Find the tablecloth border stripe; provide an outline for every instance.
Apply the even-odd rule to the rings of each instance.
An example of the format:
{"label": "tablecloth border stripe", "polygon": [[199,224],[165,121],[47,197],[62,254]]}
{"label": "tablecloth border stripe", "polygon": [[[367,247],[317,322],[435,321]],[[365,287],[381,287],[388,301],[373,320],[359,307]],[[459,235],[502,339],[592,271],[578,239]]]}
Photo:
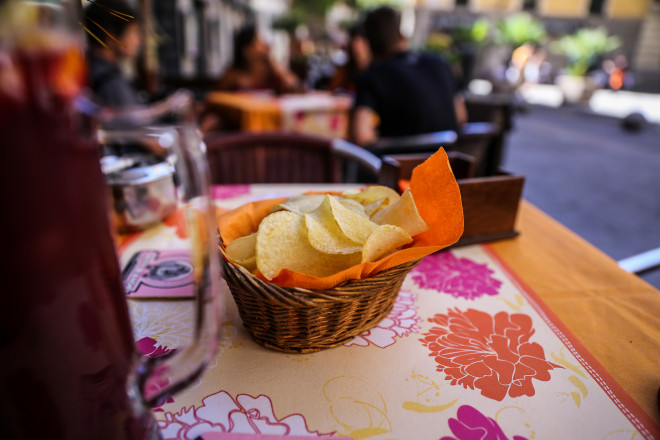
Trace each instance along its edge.
{"label": "tablecloth border stripe", "polygon": [[499,264],[509,278],[526,298],[530,304],[542,318],[605,392],[613,402],[646,439],[660,438],[660,427],[655,422],[623,388],[595,357],[574,335],[540,297],[494,249],[489,244],[483,244],[481,248]]}

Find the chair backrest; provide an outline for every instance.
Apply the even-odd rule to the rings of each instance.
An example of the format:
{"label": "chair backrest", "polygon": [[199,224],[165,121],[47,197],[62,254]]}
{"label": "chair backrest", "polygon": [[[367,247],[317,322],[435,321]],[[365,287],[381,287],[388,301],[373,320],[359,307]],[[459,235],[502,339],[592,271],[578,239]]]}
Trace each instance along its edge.
{"label": "chair backrest", "polygon": [[379,139],[377,143],[368,150],[379,156],[419,153],[433,153],[440,147],[444,147],[446,151],[455,151],[471,155],[475,160],[475,176],[493,175],[497,173],[501,157],[501,153],[496,140],[501,134],[501,130],[498,124],[487,122],[466,123],[458,132],[448,131],[410,136]]}
{"label": "chair backrest", "polygon": [[472,122],[464,125],[459,132],[455,143],[447,148],[448,150],[460,152],[472,156],[475,160],[475,168],[474,172],[477,177],[496,175],[498,173],[501,159],[500,144],[496,141],[501,135],[501,129],[498,124],[486,122]]}
{"label": "chair backrest", "polygon": [[[413,169],[418,165],[424,162],[432,153],[416,153],[414,154],[388,155],[382,157],[382,165],[380,170],[379,179],[380,184],[399,190],[399,181],[411,179]],[[456,179],[468,179],[474,177],[474,171],[475,163],[474,158],[463,153],[451,151],[447,153],[450,165]]]}
{"label": "chair backrest", "polygon": [[377,175],[380,168],[380,160],[365,150],[345,141],[303,134],[284,132],[270,133],[243,133],[223,135],[211,135],[205,139],[212,183],[217,184],[250,183],[343,183],[343,166],[345,161],[353,161],[373,175]]}
{"label": "chair backrest", "polygon": [[373,145],[368,147],[369,151],[380,157],[387,155],[400,154],[423,153],[432,153],[438,150],[439,147],[452,145],[457,140],[457,132],[449,130],[445,131],[408,136],[381,138]]}

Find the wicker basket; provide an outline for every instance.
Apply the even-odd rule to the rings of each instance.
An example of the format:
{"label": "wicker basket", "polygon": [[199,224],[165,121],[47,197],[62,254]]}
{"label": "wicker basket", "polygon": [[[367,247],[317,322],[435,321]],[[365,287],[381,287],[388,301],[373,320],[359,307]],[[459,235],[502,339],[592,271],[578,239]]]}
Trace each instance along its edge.
{"label": "wicker basket", "polygon": [[258,279],[242,267],[233,265],[222,258],[225,277],[236,303],[244,325],[260,345],[283,352],[300,353],[314,352],[340,345],[373,327],[390,313],[406,274],[421,261],[415,260],[378,273],[368,279],[350,280],[328,290],[314,290],[284,287]]}

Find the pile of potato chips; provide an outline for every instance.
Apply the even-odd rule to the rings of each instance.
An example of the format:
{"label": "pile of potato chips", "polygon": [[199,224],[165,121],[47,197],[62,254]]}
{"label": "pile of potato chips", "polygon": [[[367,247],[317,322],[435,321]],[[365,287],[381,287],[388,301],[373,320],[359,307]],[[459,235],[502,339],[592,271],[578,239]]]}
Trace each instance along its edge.
{"label": "pile of potato chips", "polygon": [[417,210],[412,194],[407,190],[400,196],[392,189],[382,186],[371,186],[360,192],[352,191],[344,193],[340,196],[328,195],[303,195],[294,197],[272,208],[271,213],[261,221],[257,232],[234,240],[226,246],[226,255],[231,261],[244,267],[253,273],[259,272],[267,279],[272,280],[284,269],[319,277],[331,275],[358,264],[375,261],[412,242],[412,237],[427,230],[428,226]]}

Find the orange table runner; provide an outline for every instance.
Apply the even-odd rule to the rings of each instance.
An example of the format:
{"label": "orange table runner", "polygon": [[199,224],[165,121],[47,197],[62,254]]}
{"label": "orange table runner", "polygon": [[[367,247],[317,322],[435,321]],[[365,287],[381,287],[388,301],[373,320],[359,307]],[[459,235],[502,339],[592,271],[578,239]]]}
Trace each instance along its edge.
{"label": "orange table runner", "polygon": [[[192,439],[207,432],[320,436],[329,434],[358,439],[469,439],[477,432],[497,438],[658,438],[657,411],[650,401],[657,391],[660,344],[659,308],[660,296],[655,289],[621,272],[613,262],[525,202],[520,213],[520,238],[487,246],[473,245],[428,256],[406,279],[392,313],[378,325],[341,347],[313,354],[295,355],[274,352],[256,344],[242,327],[232,298],[225,298],[226,316],[219,353],[201,380],[154,411],[165,438]],[[190,334],[190,301],[132,301],[130,305],[138,345],[145,354],[158,355],[185,344]],[[302,185],[295,186],[240,185],[215,187],[218,206],[227,210],[249,201],[337,187]],[[123,247],[122,262],[139,249],[172,249],[183,244],[175,223],[142,234]]]}
{"label": "orange table runner", "polygon": [[347,96],[337,96],[322,92],[311,92],[306,94],[277,96],[265,92],[245,93],[211,92],[207,97],[207,103],[213,108],[217,109],[232,121],[238,124],[241,130],[246,132],[289,131],[335,137],[346,137],[348,130],[348,113],[352,104],[351,98]]}
{"label": "orange table runner", "polygon": [[625,272],[609,257],[529,203],[523,202],[520,209],[517,228],[521,233],[520,239],[497,242],[490,246],[503,262],[528,285],[602,364],[655,421],[660,425],[660,410],[656,399],[660,383],[660,292],[636,276]]}

